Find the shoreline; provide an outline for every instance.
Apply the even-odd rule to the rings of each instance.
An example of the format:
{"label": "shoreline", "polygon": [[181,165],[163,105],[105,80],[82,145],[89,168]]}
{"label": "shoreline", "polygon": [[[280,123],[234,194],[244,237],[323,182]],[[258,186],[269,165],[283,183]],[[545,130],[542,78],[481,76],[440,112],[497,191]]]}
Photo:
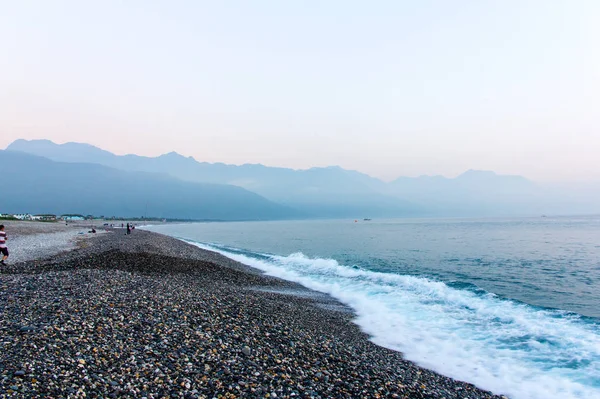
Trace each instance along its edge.
{"label": "shoreline", "polygon": [[193,398],[232,397],[304,397],[501,398],[472,385],[445,377],[404,360],[400,353],[375,345],[352,321],[354,314],[349,308],[327,295],[310,290],[298,284],[265,275],[258,270],[168,236],[137,229],[129,237],[116,230],[87,239],[79,248],[40,259],[10,265],[0,272],[0,306],[4,316],[0,322],[3,349],[0,353],[0,392],[8,392],[7,397],[86,397],[185,397]]}

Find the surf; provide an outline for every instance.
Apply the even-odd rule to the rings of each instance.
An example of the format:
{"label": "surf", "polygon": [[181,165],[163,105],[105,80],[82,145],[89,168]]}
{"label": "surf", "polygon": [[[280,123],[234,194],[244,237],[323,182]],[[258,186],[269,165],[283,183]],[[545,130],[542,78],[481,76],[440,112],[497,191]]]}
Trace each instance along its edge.
{"label": "surf", "polygon": [[600,397],[600,326],[597,321],[566,311],[536,307],[500,297],[469,284],[454,282],[449,284],[420,276],[378,272],[341,264],[333,259],[311,258],[299,253],[284,256],[248,251],[241,249],[183,239],[200,248],[213,251],[260,270],[269,275],[296,282],[314,290],[326,293],[352,308],[356,312],[355,322],[377,344],[403,353],[406,359],[455,379],[467,381],[498,394],[504,394],[516,399],[545,399],[549,398],[588,399]]}

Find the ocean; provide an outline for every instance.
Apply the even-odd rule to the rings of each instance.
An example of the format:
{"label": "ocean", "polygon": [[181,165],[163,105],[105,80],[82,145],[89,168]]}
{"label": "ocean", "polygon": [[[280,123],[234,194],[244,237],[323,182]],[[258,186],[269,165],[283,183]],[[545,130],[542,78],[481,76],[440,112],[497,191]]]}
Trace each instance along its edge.
{"label": "ocean", "polygon": [[482,388],[517,399],[600,398],[600,216],[585,217],[549,217],[502,219],[426,219],[289,221],[172,224],[144,227],[149,230],[176,237],[262,270],[268,274],[297,282],[309,288],[329,294],[354,309],[356,323],[379,345],[402,352],[407,359],[447,376],[472,383]]}

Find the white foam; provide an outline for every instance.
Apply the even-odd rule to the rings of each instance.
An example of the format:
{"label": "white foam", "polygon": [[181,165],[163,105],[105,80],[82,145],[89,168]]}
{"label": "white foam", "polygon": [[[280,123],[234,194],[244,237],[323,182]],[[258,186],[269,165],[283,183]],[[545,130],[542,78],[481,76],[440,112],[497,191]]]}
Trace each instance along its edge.
{"label": "white foam", "polygon": [[[265,260],[230,252],[225,249],[191,242],[198,247],[218,252],[230,258],[261,270],[270,275],[299,283],[309,288],[329,294],[353,308],[358,316],[355,321],[377,344],[402,352],[406,358],[420,365],[456,379],[467,381],[498,394],[504,394],[516,399],[595,399],[600,398],[600,330],[597,324],[586,323],[578,318],[555,311],[537,309],[530,306],[498,298],[492,294],[480,295],[470,291],[451,288],[444,283],[418,277],[375,272],[343,266],[330,259],[311,259],[298,252],[287,257],[263,255]],[[578,368],[567,367],[568,362],[577,362]]]}

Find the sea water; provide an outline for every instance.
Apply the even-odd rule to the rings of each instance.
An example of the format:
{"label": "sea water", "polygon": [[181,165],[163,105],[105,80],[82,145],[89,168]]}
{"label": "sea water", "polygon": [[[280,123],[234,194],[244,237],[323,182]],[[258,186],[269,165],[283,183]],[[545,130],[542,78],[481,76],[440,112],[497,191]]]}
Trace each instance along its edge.
{"label": "sea water", "polygon": [[556,218],[411,220],[338,220],[174,224],[152,226],[147,229],[182,239],[277,276],[331,295],[354,309],[356,323],[379,345],[402,352],[407,359],[450,377],[470,382],[482,388],[517,399],[581,398],[600,399],[600,217],[560,217]]}

